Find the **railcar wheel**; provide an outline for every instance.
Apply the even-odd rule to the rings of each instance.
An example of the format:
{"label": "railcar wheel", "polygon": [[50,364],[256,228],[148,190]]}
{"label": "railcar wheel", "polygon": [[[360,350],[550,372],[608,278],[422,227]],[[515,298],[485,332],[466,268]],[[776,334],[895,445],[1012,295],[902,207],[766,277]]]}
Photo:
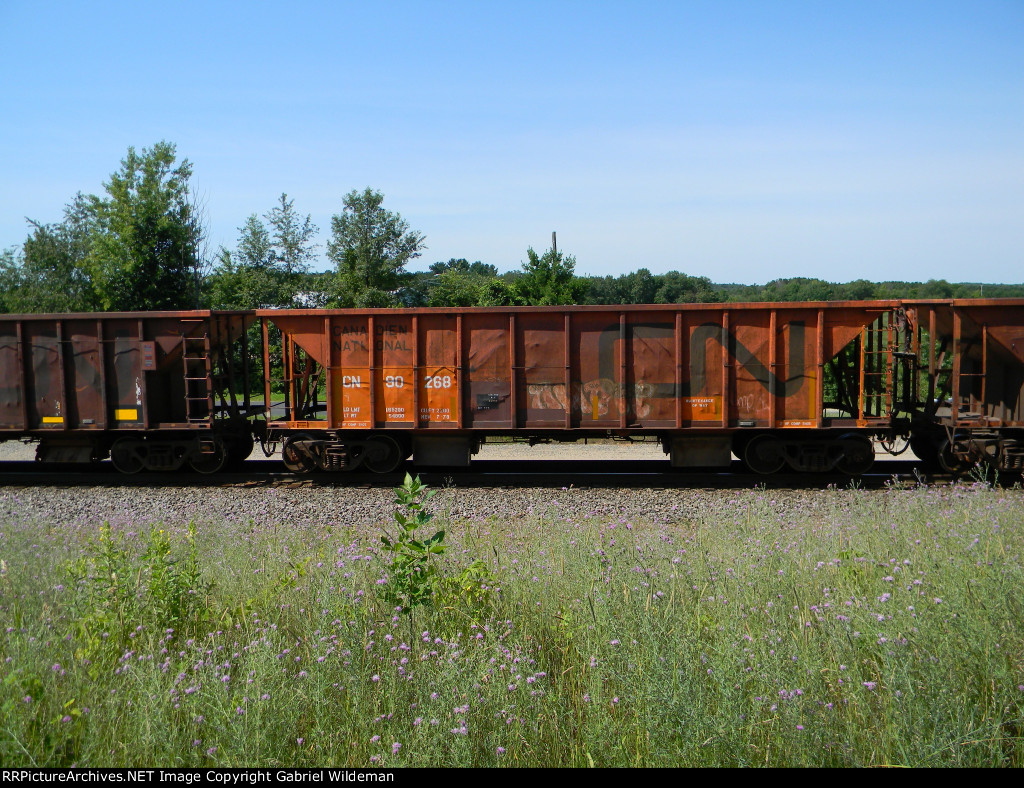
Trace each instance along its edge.
{"label": "railcar wheel", "polygon": [[945,472],[952,474],[960,474],[969,470],[972,466],[972,464],[961,459],[952,451],[952,447],[948,438],[942,441],[937,453],[937,459],[940,466]]}
{"label": "railcar wheel", "polygon": [[387,435],[377,435],[367,441],[364,450],[362,464],[372,472],[382,474],[393,472],[399,468],[405,459],[405,453],[397,440]]}
{"label": "railcar wheel", "polygon": [[933,470],[941,467],[938,457],[938,445],[933,435],[929,433],[922,433],[920,432],[911,434],[910,446],[911,450],[918,458],[925,468]]}
{"label": "railcar wheel", "polygon": [[228,459],[228,451],[223,440],[216,438],[213,441],[213,451],[192,456],[189,460],[190,467],[197,472],[203,474],[212,474],[220,471],[225,465]]}
{"label": "railcar wheel", "polygon": [[315,467],[315,461],[294,445],[298,442],[303,441],[310,440],[310,436],[303,434],[288,437],[285,441],[281,451],[282,460],[285,466],[290,472],[297,473],[311,473]]}
{"label": "railcar wheel", "polygon": [[144,460],[137,450],[138,446],[138,440],[123,438],[116,441],[110,449],[110,459],[116,470],[123,474],[132,475],[142,471],[145,466]]}
{"label": "railcar wheel", "polygon": [[748,468],[756,473],[764,475],[774,474],[782,469],[787,462],[780,442],[771,435],[760,435],[752,439],[747,445],[743,452],[743,459]]}
{"label": "railcar wheel", "polygon": [[839,441],[843,453],[836,466],[841,472],[850,475],[860,475],[867,472],[873,464],[875,459],[874,448],[871,440],[861,435],[844,435]]}
{"label": "railcar wheel", "polygon": [[239,468],[252,452],[255,444],[252,435],[246,433],[245,435],[233,436],[227,439],[227,466],[235,469]]}

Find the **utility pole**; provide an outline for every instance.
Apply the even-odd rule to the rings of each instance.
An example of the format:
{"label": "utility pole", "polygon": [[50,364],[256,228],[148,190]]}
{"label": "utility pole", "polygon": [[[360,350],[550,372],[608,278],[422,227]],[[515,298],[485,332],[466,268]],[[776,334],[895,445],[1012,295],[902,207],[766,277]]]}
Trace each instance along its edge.
{"label": "utility pole", "polygon": [[557,255],[557,245],[556,232],[552,230],[552,250],[555,255]]}

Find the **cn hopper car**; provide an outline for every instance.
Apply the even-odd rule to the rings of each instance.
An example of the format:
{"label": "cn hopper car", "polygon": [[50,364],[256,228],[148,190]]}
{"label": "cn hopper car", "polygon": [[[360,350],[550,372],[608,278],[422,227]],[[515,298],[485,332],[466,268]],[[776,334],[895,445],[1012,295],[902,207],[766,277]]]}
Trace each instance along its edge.
{"label": "cn hopper car", "polygon": [[411,458],[416,466],[464,466],[486,440],[501,437],[535,441],[573,441],[585,438],[658,439],[674,467],[723,467],[736,455],[755,473],[869,470],[878,446],[896,455],[909,446],[922,463],[956,473],[980,461],[1002,471],[1024,471],[1024,299],[971,300],[420,309],[310,310],[0,316],[0,439],[35,439],[39,460],[92,462],[108,456],[121,472],[188,467],[212,473],[248,455],[257,439],[266,450],[279,445],[285,465],[293,471],[394,471]]}

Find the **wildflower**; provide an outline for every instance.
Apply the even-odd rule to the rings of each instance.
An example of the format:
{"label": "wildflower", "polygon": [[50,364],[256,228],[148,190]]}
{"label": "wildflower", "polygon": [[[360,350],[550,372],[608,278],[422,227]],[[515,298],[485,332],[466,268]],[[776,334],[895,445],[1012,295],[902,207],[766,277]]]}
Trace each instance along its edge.
{"label": "wildflower", "polygon": [[62,718],[61,722],[63,723],[67,723],[71,721],[72,717],[70,715],[66,715]]}
{"label": "wildflower", "polygon": [[803,725],[797,725],[796,728],[796,730],[801,731],[805,730]]}
{"label": "wildflower", "polygon": [[394,742],[392,745],[392,751],[393,755],[397,755],[402,746],[402,744],[398,742]]}
{"label": "wildflower", "polygon": [[497,747],[496,750],[496,754],[500,756],[501,755],[505,754],[506,750],[504,747]]}
{"label": "wildflower", "polygon": [[304,738],[300,737],[296,739],[297,745],[301,746],[304,742]]}
{"label": "wildflower", "polygon": [[371,737],[370,741],[371,743],[375,743],[379,741],[380,740],[380,736],[379,735],[375,735]]}
{"label": "wildflower", "polygon": [[861,684],[870,691],[874,691],[877,686],[877,682],[871,681],[866,681]]}

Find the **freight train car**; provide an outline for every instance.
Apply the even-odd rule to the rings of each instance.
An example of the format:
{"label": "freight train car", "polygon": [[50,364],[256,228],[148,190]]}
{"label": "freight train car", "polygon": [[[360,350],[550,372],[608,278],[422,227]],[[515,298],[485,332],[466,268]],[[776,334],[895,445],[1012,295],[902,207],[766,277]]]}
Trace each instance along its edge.
{"label": "freight train car", "polygon": [[[1024,470],[1024,299],[799,303],[379,310],[285,310],[0,316],[0,440],[38,440],[37,458],[46,461],[87,462],[108,457],[123,473],[190,467],[208,474],[248,455],[257,437],[267,450],[280,443],[284,462],[292,471],[345,470],[393,471],[409,458],[423,466],[465,466],[482,442],[501,435],[534,442],[599,437],[659,439],[674,468],[726,466],[735,454],[756,472],[840,470],[855,475],[870,468],[877,444],[896,454],[909,444],[923,462],[956,472],[980,461],[1004,471]],[[260,397],[250,396],[250,382],[262,379]]]}
{"label": "freight train car", "polygon": [[482,441],[499,436],[558,441],[595,437],[657,437],[675,467],[726,466],[734,453],[756,472],[840,470],[852,474],[864,473],[874,461],[876,441],[895,454],[910,442],[922,460],[954,471],[981,459],[1003,470],[1021,470],[1024,455],[1024,300],[915,301],[378,310],[263,310],[266,440],[282,442],[283,461],[294,471],[365,469],[389,473],[411,456],[418,465],[467,465]]}
{"label": "freight train car", "polygon": [[56,462],[92,462],[109,456],[118,470],[130,474],[144,469],[171,470],[187,465],[204,474],[218,471],[235,458],[247,456],[253,447],[251,416],[263,410],[262,403],[254,407],[248,395],[247,329],[256,320],[251,313],[205,312],[116,313],[0,316],[0,441],[14,439],[38,440],[37,459]]}

